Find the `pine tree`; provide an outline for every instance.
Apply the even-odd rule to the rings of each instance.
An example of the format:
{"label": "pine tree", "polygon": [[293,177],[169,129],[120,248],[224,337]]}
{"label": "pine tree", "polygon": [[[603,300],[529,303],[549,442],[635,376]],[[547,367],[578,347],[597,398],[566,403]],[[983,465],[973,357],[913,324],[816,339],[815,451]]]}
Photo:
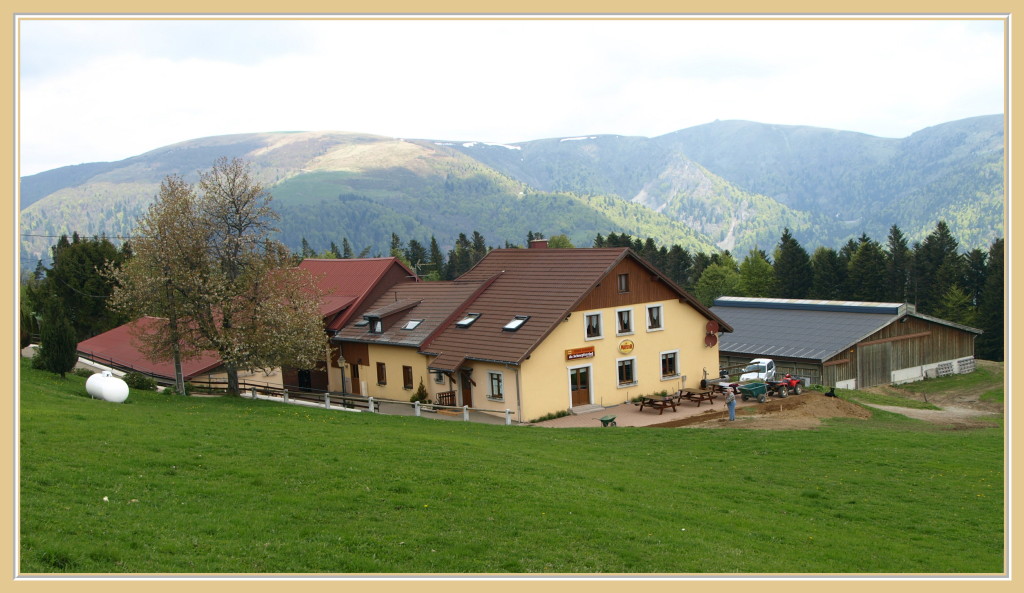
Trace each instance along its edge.
{"label": "pine tree", "polygon": [[1004,240],[1001,238],[994,241],[988,252],[984,287],[978,299],[978,314],[976,320],[979,328],[985,332],[976,339],[977,356],[983,360],[1004,361],[1005,282],[1004,255]]}
{"label": "pine tree", "polygon": [[343,238],[342,245],[342,252],[341,259],[352,259],[354,254],[353,255],[353,250],[351,245],[347,238]]}
{"label": "pine tree", "polygon": [[903,303],[908,301],[908,284],[911,273],[912,255],[907,240],[898,226],[894,224],[889,231],[886,255],[886,286],[885,297],[886,301]]}
{"label": "pine tree", "polygon": [[953,284],[941,297],[934,311],[935,316],[945,320],[969,326],[974,326],[976,322],[974,309],[971,300],[970,294],[959,286]]}
{"label": "pine tree", "polygon": [[427,252],[420,242],[412,238],[408,243],[404,255],[406,260],[419,276],[421,268],[429,270],[430,269]]}
{"label": "pine tree", "polygon": [[67,372],[71,371],[77,362],[77,342],[74,330],[60,305],[55,299],[51,299],[45,307],[46,311],[41,325],[40,346],[38,353],[39,363],[43,369],[60,375],[63,380]]}
{"label": "pine tree", "polygon": [[912,287],[918,311],[925,313],[933,313],[941,298],[952,285],[963,285],[964,262],[958,251],[958,243],[952,235],[947,224],[943,221],[938,221],[935,230],[914,250]]}
{"label": "pine tree", "polygon": [[848,265],[847,283],[850,300],[875,302],[884,301],[886,293],[884,270],[885,270],[885,254],[878,243],[870,239],[862,242],[853,255]]}
{"label": "pine tree", "polygon": [[807,298],[811,288],[812,274],[809,257],[806,251],[792,235],[786,227],[775,251],[774,275],[775,279],[775,294],[765,296],[776,296],[780,298],[795,299]]}
{"label": "pine tree", "polygon": [[445,260],[442,252],[435,237],[431,236],[429,251],[428,261],[430,265],[430,271],[426,277],[430,280],[439,280],[443,278],[445,269]]}
{"label": "pine tree", "polygon": [[843,300],[846,286],[846,268],[838,252],[833,249],[825,247],[818,247],[810,258],[810,264],[812,272],[812,279],[809,297],[814,299],[829,300]]}
{"label": "pine tree", "polygon": [[127,317],[109,307],[107,301],[114,287],[114,281],[100,273],[107,267],[120,267],[132,254],[127,248],[119,250],[106,238],[81,238],[75,233],[70,240],[66,235],[61,236],[53,249],[53,262],[50,269],[43,268],[43,280],[33,287],[33,302],[42,304],[53,298],[57,300],[62,312],[71,324],[77,340],[81,341],[113,328],[127,321]]}

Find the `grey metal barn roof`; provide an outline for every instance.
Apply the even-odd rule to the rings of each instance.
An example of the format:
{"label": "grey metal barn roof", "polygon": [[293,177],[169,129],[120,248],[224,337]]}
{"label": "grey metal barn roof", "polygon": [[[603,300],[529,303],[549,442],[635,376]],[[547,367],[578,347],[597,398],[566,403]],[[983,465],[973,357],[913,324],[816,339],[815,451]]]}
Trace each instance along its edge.
{"label": "grey metal barn roof", "polygon": [[872,303],[775,299],[754,299],[734,297],[724,297],[715,301],[712,311],[732,326],[735,331],[721,336],[719,350],[723,352],[783,358],[793,358],[823,361],[849,347],[908,313],[908,306],[898,303]]}

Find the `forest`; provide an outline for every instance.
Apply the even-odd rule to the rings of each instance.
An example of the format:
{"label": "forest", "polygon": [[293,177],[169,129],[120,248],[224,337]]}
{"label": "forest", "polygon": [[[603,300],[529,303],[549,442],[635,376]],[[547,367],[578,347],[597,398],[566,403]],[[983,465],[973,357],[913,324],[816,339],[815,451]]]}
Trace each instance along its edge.
{"label": "forest", "polygon": [[[922,241],[910,243],[898,226],[893,225],[883,241],[864,234],[839,248],[818,247],[809,253],[786,227],[770,252],[754,248],[741,257],[728,251],[707,253],[622,233],[596,234],[591,244],[579,247],[628,247],[708,307],[720,296],[912,303],[919,313],[980,329],[984,332],[976,341],[976,357],[1001,362],[1004,356],[1004,239],[996,239],[988,249],[962,250],[945,222],[940,221]],[[129,241],[116,248],[106,237],[83,238],[75,234],[61,237],[52,249],[53,257],[50,268],[40,263],[21,286],[21,331],[23,344],[40,333],[40,321],[55,305],[64,311],[80,341],[128,321],[105,305],[113,289],[112,280],[96,271],[123,264],[132,255]],[[464,274],[493,248],[480,232],[460,233],[453,247],[445,252],[433,236],[427,245],[415,239],[405,241],[396,233],[392,233],[389,253],[371,253],[369,247],[356,254],[346,236],[314,248],[306,238],[292,255],[296,265],[304,258],[398,257],[426,281],[452,280]],[[547,237],[549,248],[576,248],[565,234]],[[534,239],[545,239],[544,233],[529,231],[522,245],[506,241],[502,248],[522,248]]]}

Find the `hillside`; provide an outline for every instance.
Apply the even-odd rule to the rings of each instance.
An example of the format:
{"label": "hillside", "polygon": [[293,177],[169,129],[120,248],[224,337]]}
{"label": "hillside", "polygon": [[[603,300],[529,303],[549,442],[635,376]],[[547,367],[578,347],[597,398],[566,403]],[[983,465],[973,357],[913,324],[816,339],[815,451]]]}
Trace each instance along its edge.
{"label": "hillside", "polygon": [[861,420],[830,419],[815,430],[730,430],[631,428],[546,429],[341,411],[233,397],[186,397],[133,390],[123,405],[88,398],[82,377],[59,378],[22,362],[19,376],[18,571],[23,573],[248,574],[534,574],[780,574],[915,575],[970,573],[977,579],[1006,570],[1004,434],[998,421],[981,430],[952,430],[880,412]]}
{"label": "hillside", "polygon": [[696,251],[731,250],[741,255],[754,246],[770,251],[786,226],[808,249],[820,245],[836,247],[864,232],[881,241],[894,223],[913,241],[924,237],[944,218],[963,248],[986,248],[1003,233],[1004,157],[1002,115],[966,119],[930,128],[898,140],[833,130],[735,121],[714,122],[653,138],[607,135],[536,140],[509,145],[433,140],[414,140],[344,132],[272,132],[211,137],[181,142],[121,161],[65,167],[21,178],[22,265],[32,267],[61,233],[102,234],[115,238],[130,235],[135,219],[147,208],[165,175],[178,174],[189,180],[220,156],[245,158],[274,196],[274,207],[282,214],[280,239],[296,250],[304,237],[317,250],[346,237],[356,251],[387,252],[391,234],[427,243],[432,235],[447,249],[459,234],[478,230],[491,245],[521,244],[529,231],[567,235],[576,245],[589,245],[598,233],[623,232]]}

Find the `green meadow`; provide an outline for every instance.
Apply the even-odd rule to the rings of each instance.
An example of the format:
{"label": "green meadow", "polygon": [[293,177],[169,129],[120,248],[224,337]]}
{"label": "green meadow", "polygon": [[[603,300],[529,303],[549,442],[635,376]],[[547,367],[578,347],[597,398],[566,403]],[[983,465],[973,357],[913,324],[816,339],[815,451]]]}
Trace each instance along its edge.
{"label": "green meadow", "polygon": [[879,411],[867,420],[833,419],[816,431],[620,428],[558,429],[491,425],[334,411],[229,397],[186,397],[134,391],[123,405],[90,399],[81,377],[60,378],[22,364],[19,405],[19,568],[21,573],[323,574],[608,573],[646,574],[819,573],[869,574],[1000,573],[1004,572],[1004,431],[1000,422],[986,429],[954,430]]}

